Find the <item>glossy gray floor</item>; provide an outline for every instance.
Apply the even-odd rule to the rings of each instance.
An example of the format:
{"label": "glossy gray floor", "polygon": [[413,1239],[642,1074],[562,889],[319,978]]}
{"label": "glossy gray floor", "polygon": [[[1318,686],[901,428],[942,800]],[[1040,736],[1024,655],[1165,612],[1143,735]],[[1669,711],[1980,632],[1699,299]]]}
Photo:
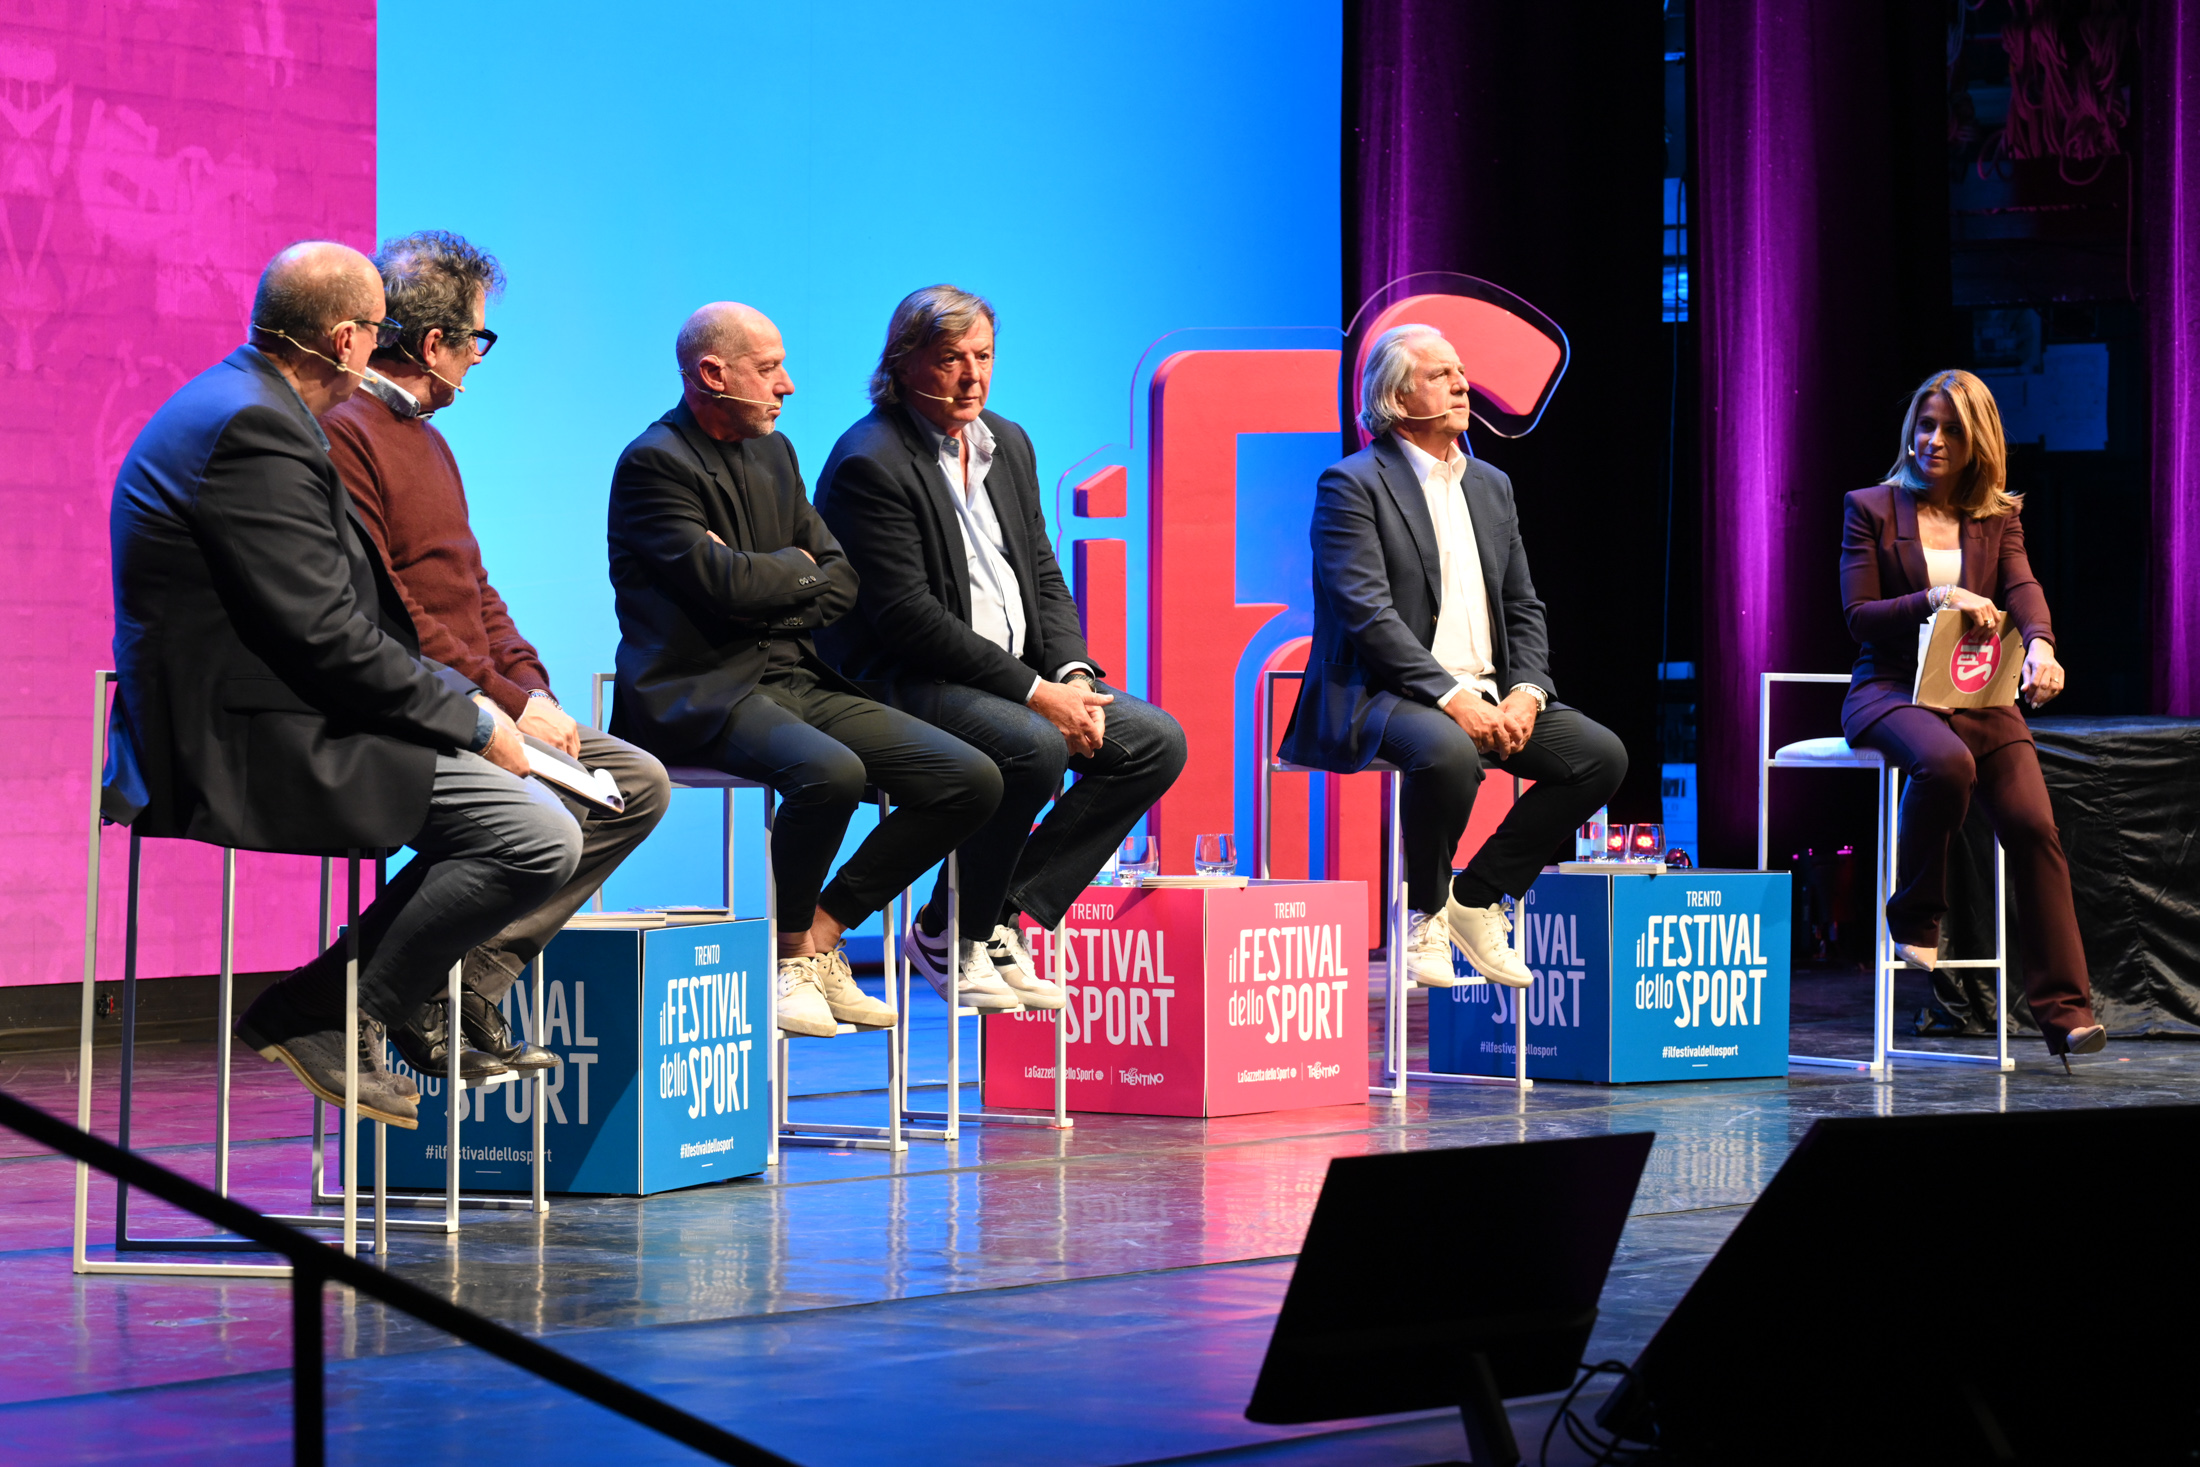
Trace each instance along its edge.
{"label": "glossy gray floor", "polygon": [[[2200,1049],[2171,1042],[2117,1044],[2067,1074],[2025,1038],[2015,1074],[1918,1064],[1884,1083],[1825,1069],[1760,1081],[1624,1088],[1542,1085],[1526,1098],[1482,1087],[1417,1087],[1408,1101],[1210,1121],[1082,1116],[1074,1132],[983,1128],[954,1146],[918,1143],[904,1156],[793,1150],[778,1175],[646,1199],[558,1199],[549,1217],[470,1215],[459,1239],[400,1236],[389,1263],[404,1274],[805,1463],[1423,1462],[1465,1453],[1455,1417],[1433,1416],[1309,1429],[1247,1424],[1241,1415],[1326,1162],[1335,1155],[1649,1129],[1659,1136],[1608,1286],[1591,1358],[1632,1358],[1809,1124],[1821,1116],[2152,1104],[2200,1098]],[[69,1167],[0,1136],[0,1461],[238,1464],[289,1460],[288,1296],[282,1284],[75,1277],[67,1270]],[[684,1461],[695,1456],[373,1305],[337,1296],[328,1307],[331,1460]],[[304,1107],[288,1079],[248,1054],[238,1061],[237,1195],[288,1210],[302,1200]],[[202,1176],[210,1046],[149,1047],[138,1140],[172,1166]],[[1797,1046],[1861,1052],[1860,976],[1802,983]],[[1502,1267],[1478,1250],[1471,1215],[1445,1236],[1388,1239],[1401,1271]],[[0,1058],[0,1086],[73,1114],[74,1054]],[[870,1065],[852,1050],[797,1060],[809,1083],[859,1082]],[[830,1092],[796,1103],[812,1119],[854,1117],[878,1109],[877,1095]],[[1547,1405],[1519,1408],[1523,1433],[1539,1434]]]}

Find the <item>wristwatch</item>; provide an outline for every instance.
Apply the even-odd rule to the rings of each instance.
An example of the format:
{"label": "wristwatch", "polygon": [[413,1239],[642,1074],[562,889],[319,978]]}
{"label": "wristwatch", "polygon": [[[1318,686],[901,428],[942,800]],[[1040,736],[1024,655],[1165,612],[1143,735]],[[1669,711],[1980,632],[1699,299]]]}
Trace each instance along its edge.
{"label": "wristwatch", "polygon": [[1527,691],[1538,706],[1538,713],[1546,711],[1548,704],[1548,694],[1539,686],[1531,683],[1521,682],[1514,685],[1512,691]]}

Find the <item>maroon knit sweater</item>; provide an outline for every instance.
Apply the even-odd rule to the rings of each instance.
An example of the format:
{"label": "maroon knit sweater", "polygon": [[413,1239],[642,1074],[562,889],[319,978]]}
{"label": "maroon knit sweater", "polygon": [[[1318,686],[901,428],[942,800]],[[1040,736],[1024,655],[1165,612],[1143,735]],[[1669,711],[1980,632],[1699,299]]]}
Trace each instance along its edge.
{"label": "maroon knit sweater", "polygon": [[469,526],[467,503],[455,458],[441,434],[423,419],[401,419],[371,393],[358,391],[320,420],[331,444],[330,453],[363,522],[379,548],[416,627],[424,654],[462,673],[514,719],[523,712],[529,690],[549,690],[549,679],[535,648],[519,634],[504,602],[487,579],[478,543]]}

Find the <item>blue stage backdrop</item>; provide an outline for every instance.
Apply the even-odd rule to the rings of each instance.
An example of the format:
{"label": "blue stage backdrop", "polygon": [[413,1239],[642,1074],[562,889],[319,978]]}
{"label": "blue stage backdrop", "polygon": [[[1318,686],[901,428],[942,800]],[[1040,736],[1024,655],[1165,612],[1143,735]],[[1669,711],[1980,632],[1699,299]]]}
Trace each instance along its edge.
{"label": "blue stage backdrop", "polygon": [[[709,299],[736,298],[766,311],[784,330],[796,387],[783,427],[813,475],[840,432],[867,409],[863,388],[893,304],[914,287],[946,279],[989,296],[1001,315],[994,407],[1031,429],[1044,483],[1112,461],[1131,464],[1131,518],[1081,529],[1130,541],[1129,686],[1145,686],[1144,402],[1132,403],[1159,357],[1139,362],[1156,337],[1188,327],[1331,327],[1339,321],[1339,0],[1214,0],[1053,8],[988,1],[944,15],[889,3],[600,7],[493,4],[461,8],[382,0],[379,61],[379,232],[452,228],[500,257],[511,285],[489,316],[502,342],[439,424],[458,453],[491,577],[544,655],[562,699],[585,717],[590,674],[610,668],[617,635],[605,565],[603,503],[618,450],[677,398],[671,339],[688,311]],[[1241,598],[1304,602],[1305,512],[1325,447],[1295,442],[1262,449],[1245,465],[1278,498],[1241,514],[1240,566],[1295,570],[1302,589],[1241,584]],[[691,793],[606,889],[609,906],[710,901],[717,884],[715,796]],[[760,905],[756,860],[744,859],[744,910]],[[1059,547],[1071,539],[1067,502],[1054,513]]]}

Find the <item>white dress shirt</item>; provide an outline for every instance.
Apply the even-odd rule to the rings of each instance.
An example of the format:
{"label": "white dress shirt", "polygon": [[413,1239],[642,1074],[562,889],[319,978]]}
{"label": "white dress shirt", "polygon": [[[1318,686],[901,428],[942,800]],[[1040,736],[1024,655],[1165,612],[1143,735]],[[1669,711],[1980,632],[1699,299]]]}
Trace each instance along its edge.
{"label": "white dress shirt", "polygon": [[1431,654],[1458,682],[1437,704],[1444,707],[1462,688],[1486,695],[1494,703],[1500,698],[1495,678],[1489,601],[1476,536],[1462,489],[1466,458],[1455,444],[1442,462],[1402,437],[1398,440],[1419,480],[1436,533],[1440,562],[1440,602]]}
{"label": "white dress shirt", "polygon": [[[980,418],[960,427],[958,437],[945,434],[927,418],[912,410],[910,415],[921,433],[928,434],[950,489],[964,544],[970,596],[970,625],[978,635],[1020,659],[1028,633],[1018,577],[1006,556],[1002,529],[986,483],[997,445],[990,429]],[[1089,665],[1074,661],[1056,671],[1057,682],[1078,670],[1091,673]],[[1035,675],[1026,701],[1043,679]],[[966,475],[962,445],[968,444],[968,471]]]}

